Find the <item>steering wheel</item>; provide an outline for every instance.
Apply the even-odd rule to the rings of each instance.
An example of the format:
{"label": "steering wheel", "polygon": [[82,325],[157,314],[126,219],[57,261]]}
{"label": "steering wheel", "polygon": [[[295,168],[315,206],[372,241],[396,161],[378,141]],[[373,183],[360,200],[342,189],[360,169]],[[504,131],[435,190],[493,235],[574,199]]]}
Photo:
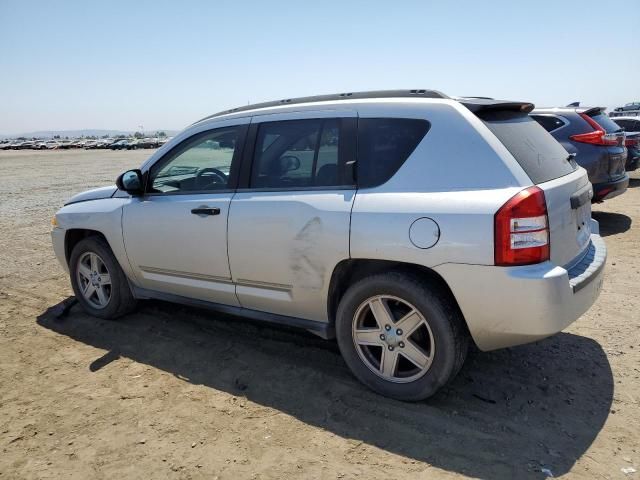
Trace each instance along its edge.
{"label": "steering wheel", "polygon": [[[208,167],[199,170],[196,176],[196,184],[198,189],[205,189],[208,187],[216,185],[227,185],[227,176],[222,171],[216,168]],[[203,183],[206,181],[208,183]]]}

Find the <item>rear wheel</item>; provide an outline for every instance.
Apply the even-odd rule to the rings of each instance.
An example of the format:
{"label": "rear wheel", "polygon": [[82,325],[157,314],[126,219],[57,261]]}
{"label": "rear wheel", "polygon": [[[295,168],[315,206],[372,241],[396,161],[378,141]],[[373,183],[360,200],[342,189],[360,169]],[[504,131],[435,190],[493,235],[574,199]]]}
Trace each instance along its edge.
{"label": "rear wheel", "polygon": [[99,237],[89,237],[80,241],[74,248],[70,258],[69,267],[72,286],[76,297],[85,311],[94,316],[107,319],[115,319],[135,309],[136,302],[130,289],[126,276],[120,267],[115,257],[106,242]]}
{"label": "rear wheel", "polygon": [[336,321],[337,340],[343,357],[355,376],[366,385],[380,394],[400,400],[417,401],[431,396],[455,376],[464,362],[468,346],[468,335],[459,311],[445,291],[436,284],[425,281],[414,275],[395,272],[390,272],[363,279],[349,288],[339,305]]}

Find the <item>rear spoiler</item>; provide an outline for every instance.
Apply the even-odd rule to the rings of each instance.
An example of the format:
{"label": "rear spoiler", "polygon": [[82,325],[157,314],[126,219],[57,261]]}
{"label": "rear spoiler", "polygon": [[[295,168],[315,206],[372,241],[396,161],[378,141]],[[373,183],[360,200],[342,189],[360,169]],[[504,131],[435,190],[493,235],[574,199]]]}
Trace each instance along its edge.
{"label": "rear spoiler", "polygon": [[578,112],[578,113],[582,113],[587,115],[590,116],[597,115],[603,113],[606,109],[606,107],[588,107],[590,108],[585,108],[582,112]]}
{"label": "rear spoiler", "polygon": [[477,98],[460,98],[458,101],[476,115],[487,112],[507,111],[510,112],[519,112],[527,114],[534,109],[534,104],[526,102],[521,102],[489,99]]}

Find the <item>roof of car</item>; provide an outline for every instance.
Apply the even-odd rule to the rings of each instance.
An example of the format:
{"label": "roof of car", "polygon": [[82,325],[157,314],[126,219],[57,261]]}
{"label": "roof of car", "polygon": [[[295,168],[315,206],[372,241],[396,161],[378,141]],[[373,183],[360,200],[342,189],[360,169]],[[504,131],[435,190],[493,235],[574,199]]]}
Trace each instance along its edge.
{"label": "roof of car", "polygon": [[536,107],[532,113],[553,113],[574,112],[579,114],[582,113],[596,113],[597,111],[604,112],[606,109],[606,107],[587,107],[583,106],[575,107],[563,106],[561,107]]}
{"label": "roof of car", "polygon": [[629,120],[640,121],[640,116],[636,116],[629,115],[625,116],[618,116],[612,117],[610,118],[614,121],[619,120]]}
{"label": "roof of car", "polygon": [[198,123],[212,118],[235,113],[253,110],[307,103],[360,99],[379,98],[399,98],[403,97],[418,98],[441,98],[446,99],[450,97],[436,90],[418,89],[412,89],[410,90],[385,90],[361,92],[350,92],[312,96],[290,98],[248,105],[225,110],[203,118],[194,123]]}
{"label": "roof of car", "polygon": [[474,112],[489,110],[516,110],[524,112],[528,112],[534,108],[533,104],[525,102],[498,100],[488,97],[450,97],[440,91],[425,89],[411,89],[407,90],[385,90],[358,92],[353,92],[292,98],[247,105],[219,112],[196,121],[193,125],[218,117],[233,114],[250,111],[291,105],[350,100],[369,99],[396,98],[423,99],[445,99],[458,101]]}

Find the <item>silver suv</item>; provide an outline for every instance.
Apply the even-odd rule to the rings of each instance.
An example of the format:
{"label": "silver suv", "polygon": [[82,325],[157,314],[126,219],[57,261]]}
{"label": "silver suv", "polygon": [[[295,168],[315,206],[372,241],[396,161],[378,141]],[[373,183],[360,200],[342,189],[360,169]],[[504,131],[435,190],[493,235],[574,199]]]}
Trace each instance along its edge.
{"label": "silver suv", "polygon": [[116,186],[89,191],[73,197],[54,217],[53,246],[62,265],[68,270],[76,297],[89,314],[111,320],[132,311],[137,299],[164,299],[299,327],[336,340],[347,364],[360,381],[379,393],[402,400],[420,400],[433,394],[454,377],[463,364],[470,340],[485,351],[538,340],[564,329],[591,306],[601,290],[606,249],[591,215],[592,188],[585,172],[550,134],[528,116],[533,104],[485,99],[453,99],[433,90],[413,90],[341,94],[279,101],[225,111],[196,122],[154,153],[138,170],[127,171],[118,178]]}

